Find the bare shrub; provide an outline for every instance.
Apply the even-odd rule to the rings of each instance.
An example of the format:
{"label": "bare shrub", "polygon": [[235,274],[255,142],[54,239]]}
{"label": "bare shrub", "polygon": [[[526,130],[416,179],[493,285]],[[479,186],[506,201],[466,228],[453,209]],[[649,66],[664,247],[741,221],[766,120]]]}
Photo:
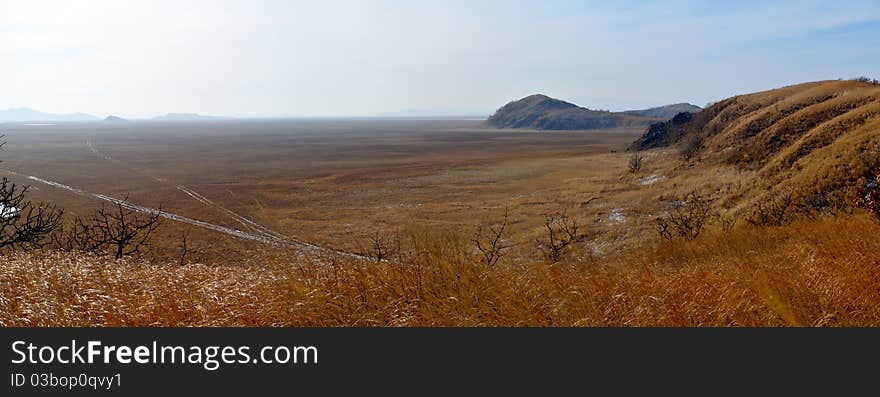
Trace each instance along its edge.
{"label": "bare shrub", "polygon": [[491,225],[479,225],[472,240],[476,248],[483,257],[483,262],[490,267],[496,265],[497,263],[513,245],[507,242],[505,234],[509,223],[509,211],[505,209],[502,220]]}
{"label": "bare shrub", "polygon": [[21,250],[37,249],[42,248],[50,243],[52,233],[61,226],[63,211],[54,205],[46,203],[35,203],[26,199],[27,187],[22,188],[10,182],[6,177],[0,180],[0,248],[7,248]]}
{"label": "bare shrub", "polygon": [[182,234],[181,239],[181,253],[179,259],[178,264],[182,266],[186,263],[186,255],[190,252],[190,248],[188,243],[189,237],[189,229]]}
{"label": "bare shrub", "polygon": [[[63,211],[54,205],[46,203],[35,203],[26,199],[27,187],[20,187],[10,182],[6,177],[0,180],[0,249],[7,248],[11,249],[26,250],[41,248],[51,242],[51,234],[60,227]],[[0,134],[0,150],[5,146],[4,135]]]}
{"label": "bare shrub", "polygon": [[643,165],[644,160],[644,156],[639,152],[635,152],[629,157],[628,164],[628,168],[630,173],[638,173],[641,169]]}
{"label": "bare shrub", "polygon": [[370,247],[369,252],[364,255],[378,262],[386,261],[399,252],[400,243],[399,238],[395,237],[394,239],[386,235],[376,232],[369,238]]}
{"label": "bare shrub", "polygon": [[793,220],[798,211],[793,195],[789,192],[780,195],[775,199],[756,203],[751,215],[748,219],[749,223],[760,226],[780,226],[788,223]]}
{"label": "bare shrub", "polygon": [[847,191],[851,190],[851,186],[837,190],[825,192],[817,191],[813,191],[805,195],[798,200],[798,213],[806,217],[813,219],[821,215],[836,215],[846,211],[853,204],[846,198],[853,196]]}
{"label": "bare shrub", "polygon": [[145,215],[138,214],[125,208],[124,202],[118,202],[109,209],[103,206],[92,217],[92,222],[104,242],[113,248],[114,258],[119,259],[126,255],[138,253],[140,249],[148,244],[151,234],[161,225],[161,211]]}
{"label": "bare shrub", "polygon": [[[152,234],[162,224],[161,210],[147,214],[140,214],[127,208],[127,199],[116,202],[111,207],[103,206],[87,219],[76,217],[66,231],[61,229],[53,237],[56,245],[63,250],[70,251],[99,252],[103,249],[110,251],[115,259],[121,259],[122,257],[139,253],[148,246]],[[189,251],[186,247],[186,236],[184,236],[184,252]],[[185,252],[180,259],[185,258]]]}
{"label": "bare shrub", "polygon": [[880,172],[878,172],[871,181],[867,182],[864,186],[859,189],[857,195],[855,202],[856,207],[866,209],[873,213],[876,218],[880,221]]}
{"label": "bare shrub", "polygon": [[713,216],[713,212],[711,208],[711,199],[706,196],[700,195],[695,192],[692,192],[684,196],[678,196],[673,204],[666,214],[655,219],[656,227],[659,235],[664,238],[682,237],[688,239],[694,239],[699,236],[703,229],[709,222]]}
{"label": "bare shrub", "polygon": [[80,217],[76,217],[66,225],[62,224],[52,236],[53,241],[56,248],[69,252],[96,252],[106,243],[100,238],[100,234],[95,226],[86,219]]}
{"label": "bare shrub", "polygon": [[572,244],[583,240],[585,236],[580,233],[577,220],[568,216],[565,210],[563,210],[546,216],[544,224],[546,232],[546,238],[537,240],[538,245],[548,260],[553,263],[559,262]]}
{"label": "bare shrub", "polygon": [[680,154],[682,158],[687,161],[692,159],[698,152],[702,146],[703,142],[703,138],[697,135],[692,135],[685,139],[680,149]]}
{"label": "bare shrub", "polygon": [[872,84],[876,85],[880,85],[880,80],[876,79],[874,79],[864,76],[860,76],[855,78],[851,80],[855,81]]}
{"label": "bare shrub", "polygon": [[721,229],[724,233],[730,233],[736,226],[737,222],[737,218],[729,215],[725,215],[723,216],[719,216],[718,219],[719,225]]}

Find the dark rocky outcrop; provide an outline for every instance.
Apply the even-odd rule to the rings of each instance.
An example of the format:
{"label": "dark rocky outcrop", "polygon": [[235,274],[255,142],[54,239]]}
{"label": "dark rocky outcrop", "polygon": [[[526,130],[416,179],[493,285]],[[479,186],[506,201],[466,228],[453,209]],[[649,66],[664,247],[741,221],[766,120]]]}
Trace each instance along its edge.
{"label": "dark rocky outcrop", "polygon": [[648,109],[625,111],[624,113],[633,115],[665,119],[669,119],[681,113],[696,113],[703,109],[698,106],[687,103],[679,103],[677,104],[667,105]]}
{"label": "dark rocky outcrop", "polygon": [[641,137],[630,146],[630,150],[642,150],[665,146],[678,141],[685,132],[685,125],[693,119],[694,114],[689,112],[677,113],[672,119],[666,121],[655,123],[650,125],[643,136]]}

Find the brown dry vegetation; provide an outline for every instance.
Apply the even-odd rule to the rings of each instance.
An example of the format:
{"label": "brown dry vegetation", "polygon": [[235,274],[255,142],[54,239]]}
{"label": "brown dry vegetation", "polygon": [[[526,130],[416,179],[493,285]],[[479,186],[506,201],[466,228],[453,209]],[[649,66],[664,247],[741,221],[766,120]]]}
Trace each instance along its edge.
{"label": "brown dry vegetation", "polygon": [[341,261],[318,262],[267,258],[241,266],[169,265],[122,261],[49,252],[8,256],[0,269],[0,324],[7,326],[68,326],[91,325],[116,326],[662,326],[843,326],[880,324],[880,241],[875,238],[880,228],[874,219],[864,214],[799,222],[779,228],[742,227],[730,232],[714,231],[693,240],[674,240],[637,249],[615,257],[587,257],[555,264],[536,262],[485,267],[464,242],[446,234],[422,239],[405,263]]}
{"label": "brown dry vegetation", "polygon": [[[641,132],[633,130],[551,133],[478,129],[475,122],[409,123],[350,123],[213,125],[178,136],[175,129],[188,125],[146,129],[136,134],[81,131],[11,135],[8,167],[105,194],[121,195],[130,191],[140,205],[167,204],[171,211],[231,227],[245,227],[228,216],[227,208],[289,236],[389,260],[372,261],[302,255],[194,229],[188,262],[204,264],[178,265],[181,227],[171,224],[158,240],[170,254],[115,261],[86,255],[45,252],[0,257],[0,325],[293,325],[297,326],[456,325],[678,325],[682,326],[845,325],[880,325],[880,225],[868,215],[848,209],[869,176],[880,168],[880,87],[862,82],[836,81],[803,84],[724,100],[672,127],[667,147],[642,151],[638,173],[627,169],[631,153],[619,152]],[[705,198],[694,233],[667,233],[661,241],[656,230],[689,196]],[[564,213],[580,227],[576,239],[557,257],[547,260],[547,214]],[[56,201],[76,214],[96,205],[91,200],[44,187],[33,192],[36,198]],[[208,205],[183,194],[176,186],[185,184],[218,204]],[[88,134],[109,160],[88,150],[81,134]],[[700,140],[688,157],[680,152],[691,137]],[[472,240],[487,241],[481,253]],[[504,224],[504,237],[492,232]],[[488,257],[493,242],[501,249]]]}
{"label": "brown dry vegetation", "polygon": [[[605,230],[614,196],[634,181],[619,181],[626,162],[622,149],[641,133],[640,129],[550,132],[495,130],[479,127],[480,121],[371,121],[277,122],[267,121],[243,123],[159,124],[135,123],[123,127],[85,124],[53,127],[35,131],[35,127],[7,127],[9,145],[1,155],[3,168],[68,184],[92,192],[122,197],[130,194],[131,202],[234,228],[251,230],[228,216],[223,209],[203,204],[176,188],[183,184],[217,204],[288,236],[352,252],[370,252],[370,240],[377,235],[390,236],[412,227],[459,228],[470,236],[476,224],[499,215],[506,206],[512,208],[510,232],[529,242],[540,236],[545,215],[564,209],[584,222],[598,220],[593,230]],[[240,260],[266,247],[196,228],[191,228],[192,261],[216,263],[219,258]],[[56,203],[72,215],[88,217],[101,203],[10,174],[17,183],[34,185],[31,198]],[[156,233],[149,256],[178,257],[181,237],[188,229],[168,221]],[[663,163],[654,160],[644,171],[652,172]],[[109,158],[94,155],[86,141]],[[635,180],[649,174],[626,177]]]}

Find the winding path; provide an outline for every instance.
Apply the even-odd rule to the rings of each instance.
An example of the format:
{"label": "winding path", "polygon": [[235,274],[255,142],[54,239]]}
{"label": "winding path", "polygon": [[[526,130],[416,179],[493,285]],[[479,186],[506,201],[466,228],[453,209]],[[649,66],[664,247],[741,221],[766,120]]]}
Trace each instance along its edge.
{"label": "winding path", "polygon": [[[184,185],[176,185],[176,189],[204,205],[211,207],[230,217],[237,222],[246,228],[251,230],[256,235],[269,240],[287,240],[288,238],[282,234],[268,228],[235,212],[220,205],[207,198],[198,192]],[[138,170],[134,169],[122,161],[113,159],[110,155],[96,148],[92,139],[87,136],[85,143],[90,152],[99,158],[117,163],[126,168],[130,169],[134,172],[144,174]],[[167,180],[153,175],[143,174],[159,183],[168,184]]]}
{"label": "winding path", "polygon": [[49,180],[34,176],[20,174],[9,170],[0,170],[4,172],[79,195],[112,203],[132,211],[149,214],[157,214],[162,217],[170,220],[195,226],[229,235],[237,238],[254,241],[276,246],[284,246],[297,249],[304,252],[313,254],[324,253],[334,254],[359,259],[367,259],[360,255],[333,249],[298,240],[288,238],[279,234],[273,235],[252,233],[191,218],[153,208],[141,206],[107,195],[90,192],[54,181]]}

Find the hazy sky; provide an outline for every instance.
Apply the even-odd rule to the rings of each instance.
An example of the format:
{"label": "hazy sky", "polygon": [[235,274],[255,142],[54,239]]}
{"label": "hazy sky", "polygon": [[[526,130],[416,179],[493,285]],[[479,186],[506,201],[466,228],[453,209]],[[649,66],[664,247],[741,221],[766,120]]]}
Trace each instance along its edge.
{"label": "hazy sky", "polygon": [[620,110],[687,101],[700,105],[729,96],[804,81],[869,76],[880,78],[880,1],[689,2],[585,1],[168,1],[64,1],[0,0],[0,108],[29,107],[51,112],[86,112],[102,116],[112,114],[133,117],[179,112],[242,116],[295,116],[378,115],[405,112],[428,114],[488,113],[511,99],[539,92],[594,108]]}

